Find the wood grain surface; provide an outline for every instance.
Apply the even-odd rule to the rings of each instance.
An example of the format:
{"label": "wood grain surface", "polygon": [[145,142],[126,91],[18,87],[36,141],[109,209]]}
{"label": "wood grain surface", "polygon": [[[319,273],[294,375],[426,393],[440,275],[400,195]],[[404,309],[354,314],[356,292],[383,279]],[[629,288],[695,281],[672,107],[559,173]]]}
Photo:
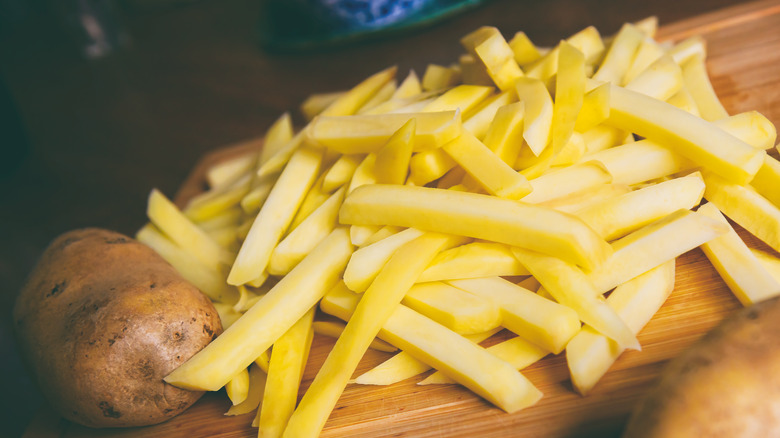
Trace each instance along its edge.
{"label": "wood grain surface", "polygon": [[[644,350],[625,352],[588,396],[582,397],[573,390],[563,355],[550,356],[524,370],[524,374],[545,394],[536,406],[509,415],[457,385],[417,385],[419,377],[388,386],[348,385],[323,431],[322,437],[379,437],[402,436],[425,437],[548,437],[619,436],[628,415],[638,399],[651,387],[666,361],[679,353],[738,307],[738,303],[700,250],[693,250],[678,258],[675,290],[661,309],[638,336]],[[708,67],[714,87],[730,113],[758,110],[780,126],[780,8],[780,0],[749,3],[661,27],[659,39],[677,40],[696,34],[704,36],[708,44]],[[49,412],[42,412],[28,429],[28,436],[103,437],[186,436],[250,437],[257,433],[251,426],[252,415],[225,417],[229,402],[223,392],[209,394],[182,415],[157,426],[123,430],[91,430],[60,421]],[[183,202],[203,188],[203,172],[210,164],[242,151],[260,146],[260,141],[255,140],[205,156],[181,188],[177,200]],[[333,344],[333,340],[318,336],[315,340],[301,390],[305,391]],[[359,366],[358,374],[390,357],[387,353],[369,351]],[[767,248],[739,229],[751,246]]]}

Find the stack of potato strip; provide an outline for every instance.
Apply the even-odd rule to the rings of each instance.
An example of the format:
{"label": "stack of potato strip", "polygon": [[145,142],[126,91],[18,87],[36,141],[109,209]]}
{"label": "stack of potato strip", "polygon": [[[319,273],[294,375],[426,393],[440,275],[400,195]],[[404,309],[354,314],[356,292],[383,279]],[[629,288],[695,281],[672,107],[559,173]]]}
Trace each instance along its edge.
{"label": "stack of potato strip", "polygon": [[[482,27],[462,38],[463,54],[452,66],[429,65],[421,79],[413,72],[399,78],[395,67],[374,74],[347,91],[313,95],[301,106],[309,124],[296,131],[287,113],[268,129],[262,150],[220,163],[208,170],[209,190],[193,198],[182,211],[155,189],[148,199],[149,224],[137,234],[213,300],[226,329],[222,335],[165,378],[181,388],[214,391],[224,387],[233,403],[228,415],[254,413],[260,436],[317,437],[347,384],[388,385],[433,370],[419,384],[459,383],[509,413],[535,404],[543,395],[519,370],[548,355],[565,354],[575,389],[585,395],[625,349],[641,349],[636,336],[674,288],[675,257],[700,246],[739,300],[746,305],[780,293],[780,261],[775,254],[748,248],[725,217],[780,252],[780,163],[775,157],[776,127],[757,111],[728,115],[713,90],[705,68],[706,42],[696,37],[672,44],[655,41],[656,18],[645,19],[605,38],[592,26],[549,48],[538,47],[521,31],[507,40],[495,27]],[[297,397],[314,331],[338,339],[299,403]],[[390,359],[358,377],[353,374],[368,347],[397,352]],[[484,349],[478,344],[504,328],[515,335]],[[318,310],[344,321],[320,320]]]}

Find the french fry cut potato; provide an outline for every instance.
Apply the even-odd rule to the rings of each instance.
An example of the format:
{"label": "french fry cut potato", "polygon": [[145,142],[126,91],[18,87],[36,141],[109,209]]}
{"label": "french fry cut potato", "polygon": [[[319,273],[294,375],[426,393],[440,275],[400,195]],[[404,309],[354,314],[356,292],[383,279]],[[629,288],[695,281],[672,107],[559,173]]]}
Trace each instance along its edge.
{"label": "french fry cut potato", "polygon": [[607,123],[630,131],[671,148],[687,158],[735,183],[746,184],[753,178],[763,162],[764,151],[758,150],[715,125],[662,101],[613,85],[610,90],[611,96],[610,116]]}
{"label": "french fry cut potato", "polygon": [[312,324],[315,312],[316,306],[311,309],[274,343],[270,361],[265,389],[261,406],[257,416],[259,430],[258,437],[269,438],[281,437],[288,420],[295,408],[300,383],[308,357],[311,344],[313,339]]}
{"label": "french fry cut potato", "polygon": [[421,236],[425,232],[412,228],[408,228],[384,239],[356,250],[350,259],[343,276],[344,282],[352,291],[359,292],[365,291],[387,262],[398,249],[405,244]]}
{"label": "french fry cut potato", "polygon": [[[351,383],[378,385],[389,385],[418,375],[432,369],[429,365],[416,359],[407,352],[402,351],[368,371],[355,378]],[[477,343],[481,342],[498,332],[499,328],[490,331],[471,335],[463,336],[472,342]],[[450,382],[455,382],[449,380],[449,378],[443,377]],[[442,373],[436,372],[431,375]]]}
{"label": "french fry cut potato", "polygon": [[594,73],[593,78],[600,81],[611,82],[617,85],[623,85],[625,76],[629,69],[635,54],[639,46],[644,39],[644,34],[633,25],[629,23],[625,23],[615,37],[606,53],[605,57],[595,74]]}
{"label": "french fry cut potato", "polygon": [[521,262],[555,299],[558,302],[574,310],[582,322],[591,326],[601,333],[616,341],[622,348],[626,348],[639,350],[640,348],[636,335],[628,328],[623,320],[609,307],[588,278],[580,269],[573,265],[554,257],[518,248],[513,248],[515,255]]}
{"label": "french fry cut potato", "polygon": [[603,264],[587,275],[599,294],[602,294],[621,284],[694,248],[728,231],[727,227],[717,221],[689,210],[682,209],[659,220],[645,226],[612,243],[613,255]]}
{"label": "french fry cut potato", "polygon": [[527,77],[516,80],[515,86],[519,100],[524,104],[525,114],[523,136],[529,147],[535,156],[539,156],[551,141],[551,130],[553,118],[553,102],[548,90],[541,80]]}
{"label": "french fry cut potato", "polygon": [[425,283],[418,283],[409,289],[402,301],[403,304],[454,331],[462,335],[486,332],[499,327],[502,321],[501,313],[498,306],[491,301],[465,291],[442,282],[427,282]]}
{"label": "french fry cut potato", "polygon": [[167,382],[186,389],[207,390],[215,391],[223,386],[241,369],[246,367],[268,348],[312,307],[330,288],[337,281],[353,251],[346,228],[341,227],[336,229],[309,254],[288,274],[279,281],[269,292],[218,338],[165,378]]}
{"label": "french fry cut potato", "polygon": [[462,128],[470,132],[480,140],[484,139],[488,129],[499,108],[512,103],[517,102],[517,97],[514,90],[507,90],[487,98],[464,119],[462,124]]}
{"label": "french fry cut potato", "polygon": [[562,41],[559,45],[559,52],[558,71],[556,77],[556,86],[551,132],[554,155],[558,154],[568,142],[573,132],[577,117],[582,108],[586,85],[585,66],[585,58],[583,53],[566,41]]}
{"label": "french fry cut potato", "polygon": [[394,79],[397,69],[393,66],[372,75],[336,99],[322,111],[321,116],[345,116],[354,114],[363,106],[380,90],[389,82]]}
{"label": "french fry cut potato", "polygon": [[[508,363],[515,369],[520,370],[540,360],[549,354],[549,352],[519,336],[518,336],[486,348],[487,351],[498,358]],[[457,383],[440,371],[437,371],[418,383],[417,385]]]}
{"label": "french fry cut potato", "polygon": [[612,182],[612,177],[604,165],[597,161],[589,161],[570,166],[552,170],[530,181],[533,191],[522,199],[523,202],[535,204],[546,202],[584,192],[589,192],[598,186]]}
{"label": "french fry cut potato", "polygon": [[768,245],[776,251],[780,251],[780,209],[765,198],[749,185],[740,185],[732,183],[714,174],[704,173],[706,187],[705,198],[716,205],[721,212]]}
{"label": "french fry cut potato", "polygon": [[346,224],[393,225],[465,236],[509,244],[555,255],[587,269],[593,269],[609,256],[612,248],[584,223],[570,215],[546,208],[479,194],[421,187],[381,185],[359,187],[347,197],[340,211],[339,221]]}
{"label": "french fry cut potato", "polygon": [[766,271],[770,273],[777,282],[780,283],[780,258],[765,251],[755,248],[750,248],[751,251],[756,258],[762,265]]}
{"label": "french fry cut potato", "polygon": [[421,282],[500,276],[517,276],[530,275],[514,256],[509,246],[504,244],[489,242],[473,242],[443,251],[438,254],[417,280]]}
{"label": "french fry cut potato", "polygon": [[416,119],[411,119],[392,135],[388,141],[376,154],[376,158],[374,164],[374,174],[378,183],[393,184],[402,184],[406,181],[410,159],[412,154],[413,146],[413,141],[416,129]]}
{"label": "french fry cut potato", "polygon": [[458,85],[448,90],[424,107],[422,112],[434,112],[447,111],[459,109],[465,118],[469,111],[473,109],[493,92],[494,88],[489,86],[471,85]]}
{"label": "french fry cut potato", "polygon": [[666,101],[677,93],[683,86],[683,80],[681,68],[670,56],[664,55],[658,59],[652,64],[641,74],[625,85],[625,88],[634,91],[653,97],[659,100]]}
{"label": "french fry cut potato", "polygon": [[225,386],[226,393],[233,406],[241,403],[247,398],[249,390],[249,374],[248,369],[244,369],[231,379]]}
{"label": "french fry cut potato", "polygon": [[725,109],[718,98],[713,88],[706,70],[705,59],[702,54],[698,53],[692,56],[681,65],[685,85],[691,94],[703,119],[710,121],[720,120],[729,116],[728,112]]}
{"label": "french fry cut potato", "polygon": [[244,284],[261,276],[266,269],[274,248],[293,219],[295,214],[314,181],[320,168],[323,152],[306,146],[297,150],[290,159],[254,221],[244,241],[228,276],[228,283],[235,285]]}
{"label": "french fry cut potato", "polygon": [[524,104],[520,102],[515,102],[503,106],[498,109],[484,137],[484,144],[497,155],[503,161],[511,166],[516,160],[523,143],[522,135],[524,123]]}
{"label": "french fry cut potato", "polygon": [[[607,298],[607,302],[627,324],[634,334],[638,334],[665,301],[674,288],[675,261],[671,260],[617,287]],[[586,325],[569,343],[566,348],[566,357],[568,366],[575,389],[582,395],[587,394],[608,370],[624,350],[612,340]]]}
{"label": "french fry cut potato", "polygon": [[751,182],[752,187],[754,187],[758,193],[762,195],[776,206],[780,208],[780,161],[768,155],[767,155],[763,164],[759,171]]}
{"label": "french fry cut potato", "polygon": [[570,308],[549,300],[499,277],[455,280],[448,282],[452,285],[495,303],[501,310],[503,320],[502,325],[519,336],[545,349],[556,354],[562,351],[567,343],[580,329],[580,323],[576,312]]}
{"label": "french fry cut potato", "polygon": [[490,193],[501,198],[514,199],[521,199],[532,191],[531,185],[525,177],[513,169],[471,133],[465,131],[457,138],[441,147],[448,154]]}
{"label": "french fry cut potato", "polygon": [[230,416],[242,415],[250,413],[256,410],[262,401],[263,395],[265,389],[267,374],[257,365],[253,362],[249,368],[249,388],[247,396],[242,402],[229,408],[225,415]]}
{"label": "french fry cut potato", "polygon": [[315,436],[320,432],[363,355],[380,329],[400,303],[403,296],[414,283],[421,272],[435,255],[453,237],[436,233],[427,233],[403,245],[386,264],[366,291],[342,334],[336,342],[292,416],[285,431],[285,436],[292,437]]}
{"label": "french fry cut potato", "polygon": [[730,227],[727,233],[717,237],[702,245],[702,250],[718,272],[721,277],[743,306],[747,306],[780,294],[780,285],[762,265],[713,203],[708,203],[701,206],[697,211]]}
{"label": "french fry cut potato", "polygon": [[457,137],[461,131],[461,113],[455,109],[448,111],[408,113],[403,113],[333,117],[320,116],[310,123],[307,129],[309,139],[330,149],[345,154],[363,154],[377,151],[386,144],[391,135],[397,131],[412,118],[416,119],[416,126],[414,140],[415,151],[433,150],[440,147],[445,143]]}
{"label": "french fry cut potato", "polygon": [[588,155],[583,159],[599,161],[604,165],[612,176],[612,183],[632,185],[674,174],[694,167],[693,163],[670,149],[648,140],[641,140],[610,148]]}
{"label": "french fry cut potato", "polygon": [[633,191],[617,197],[607,199],[574,213],[590,226],[607,241],[612,241],[680,209],[691,209],[700,203],[704,192],[705,186],[700,174],[697,172],[687,176],[673,179]]}

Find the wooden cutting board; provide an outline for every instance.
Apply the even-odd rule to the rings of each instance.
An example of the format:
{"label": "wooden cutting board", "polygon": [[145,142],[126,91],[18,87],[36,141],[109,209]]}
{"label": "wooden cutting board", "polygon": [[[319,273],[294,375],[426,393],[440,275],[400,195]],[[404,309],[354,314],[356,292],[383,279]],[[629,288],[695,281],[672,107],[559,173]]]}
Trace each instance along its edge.
{"label": "wooden cutting board", "polygon": [[[388,436],[441,437],[547,437],[618,436],[635,402],[651,387],[666,361],[679,353],[740,306],[699,249],[680,256],[677,263],[676,288],[666,303],[638,336],[644,350],[625,352],[588,396],[582,397],[573,390],[563,355],[548,357],[524,370],[524,374],[544,393],[544,398],[535,406],[514,414],[508,414],[492,406],[467,390],[455,385],[415,385],[422,378],[415,378],[390,386],[348,385],[325,427],[322,437],[383,437]],[[659,38],[676,41],[692,35],[703,35],[708,43],[708,67],[715,89],[731,114],[756,109],[780,127],[780,0],[770,0],[750,3],[665,26],[659,31]],[[253,415],[225,417],[229,402],[223,392],[209,393],[185,413],[157,426],[125,430],[92,430],[68,423],[45,411],[35,419],[28,430],[28,436],[77,437],[143,437],[147,436],[226,437],[250,437],[256,435],[256,429],[250,427]],[[261,145],[261,141],[251,141],[218,151],[204,158],[183,185],[176,199],[181,203],[204,188],[204,173],[210,164]],[[317,336],[315,340],[301,390],[301,395],[308,386],[333,345],[333,340]],[[389,357],[387,353],[368,351],[357,372],[365,371]],[[767,247],[739,230],[752,246]]]}

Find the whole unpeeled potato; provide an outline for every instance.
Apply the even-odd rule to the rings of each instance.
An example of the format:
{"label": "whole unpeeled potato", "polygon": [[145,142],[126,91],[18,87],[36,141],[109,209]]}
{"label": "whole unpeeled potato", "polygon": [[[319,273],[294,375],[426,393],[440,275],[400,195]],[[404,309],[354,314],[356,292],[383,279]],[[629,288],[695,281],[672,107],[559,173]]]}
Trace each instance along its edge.
{"label": "whole unpeeled potato", "polygon": [[166,262],[151,249],[119,233],[93,228],[68,232],[55,239],[42,255],[17,299],[13,314],[15,329],[20,349],[34,379],[53,408],[67,419],[91,427],[125,427],[159,423],[181,412],[199,399],[202,393],[179,389],[164,382],[163,377],[200,350],[222,331],[218,314],[208,298],[186,281]]}
{"label": "whole unpeeled potato", "polygon": [[659,380],[645,399],[641,401],[631,417],[624,435],[625,438],[726,437],[780,437],[780,297],[775,297],[743,309],[728,318],[679,356],[668,363]]}

